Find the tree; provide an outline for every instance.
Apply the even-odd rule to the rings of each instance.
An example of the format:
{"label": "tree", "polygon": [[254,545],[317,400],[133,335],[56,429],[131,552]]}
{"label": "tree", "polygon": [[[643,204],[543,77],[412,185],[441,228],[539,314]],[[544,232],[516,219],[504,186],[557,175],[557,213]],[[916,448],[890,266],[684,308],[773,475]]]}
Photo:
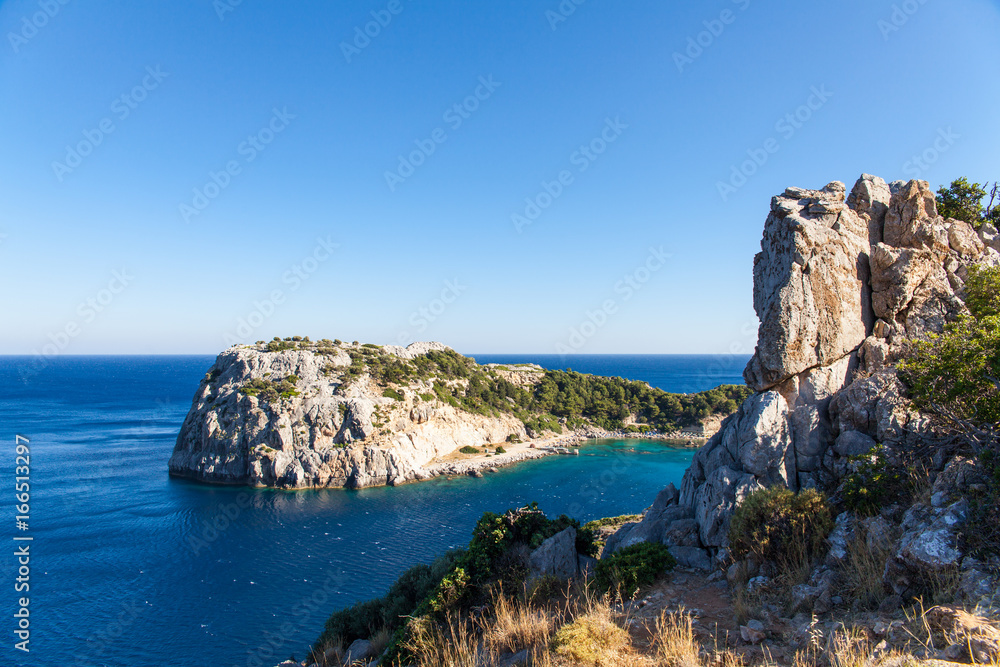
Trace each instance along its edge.
{"label": "tree", "polygon": [[966,302],[971,314],[947,325],[943,333],[916,344],[914,353],[900,365],[912,396],[918,404],[956,419],[979,425],[1000,425],[1000,268],[972,267],[966,285]]}
{"label": "tree", "polygon": [[987,196],[989,184],[970,183],[963,177],[953,181],[948,187],[941,186],[936,197],[938,212],[941,216],[965,221],[978,228],[983,222],[1000,220],[1000,207],[993,207],[1000,192],[1000,184],[995,183],[989,192],[990,196],[989,204],[983,205],[983,199]]}

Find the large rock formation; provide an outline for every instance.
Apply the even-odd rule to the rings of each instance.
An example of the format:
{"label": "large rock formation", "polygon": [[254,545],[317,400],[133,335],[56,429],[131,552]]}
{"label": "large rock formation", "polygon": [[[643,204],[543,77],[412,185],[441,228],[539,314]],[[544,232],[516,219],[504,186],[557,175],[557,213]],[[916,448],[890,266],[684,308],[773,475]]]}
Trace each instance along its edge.
{"label": "large rock formation", "polygon": [[[848,457],[866,453],[878,443],[904,448],[928,428],[928,420],[911,410],[894,367],[911,340],[927,338],[966,310],[962,298],[969,265],[1000,265],[1000,254],[992,245],[996,231],[986,226],[978,233],[966,223],[938,216],[933,192],[925,181],[885,183],[882,179],[864,174],[847,197],[843,183],[831,183],[819,191],[790,188],[773,199],[754,267],[754,305],[761,322],[756,351],[744,374],[748,385],[756,391],[696,455],[678,494],[659,499],[638,524],[628,525],[607,543],[606,554],[637,540],[661,541],[671,546],[688,546],[695,536],[698,545],[717,556],[726,554],[729,517],[743,498],[757,488],[779,485],[796,490],[809,487],[832,488],[847,469]],[[899,559],[915,559],[931,545],[950,544],[941,526],[952,526],[961,508],[926,508],[927,523],[912,517]],[[690,529],[681,535],[665,527],[686,520]]]}
{"label": "large rock formation", "polygon": [[[505,442],[510,435],[526,440],[525,425],[510,413],[493,417],[473,414],[435,399],[432,382],[415,380],[390,395],[366,373],[353,378],[348,369],[363,346],[343,345],[325,348],[322,355],[310,350],[267,351],[260,346],[235,346],[221,354],[199,388],[181,430],[169,466],[170,474],[209,482],[287,488],[335,487],[363,487],[401,483],[431,476],[424,468],[433,460],[466,446],[478,447]],[[386,346],[378,354],[409,360],[433,351],[450,349],[438,343],[417,343],[405,348]],[[244,387],[290,379],[297,394],[270,400]]]}

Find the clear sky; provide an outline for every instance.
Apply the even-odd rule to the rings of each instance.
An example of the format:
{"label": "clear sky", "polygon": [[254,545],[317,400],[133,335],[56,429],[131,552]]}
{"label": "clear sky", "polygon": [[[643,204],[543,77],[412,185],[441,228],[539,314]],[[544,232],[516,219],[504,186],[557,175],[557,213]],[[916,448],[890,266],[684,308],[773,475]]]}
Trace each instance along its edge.
{"label": "clear sky", "polygon": [[852,184],[863,171],[893,180],[921,177],[937,187],[963,174],[980,181],[1000,177],[1000,5],[989,0],[841,0],[837,2],[532,0],[507,4],[444,0],[267,1],[262,0],[5,0],[0,12],[0,353],[215,353],[234,341],[297,335],[386,343],[438,339],[464,352],[697,353],[751,352],[757,324],[752,308],[752,265],[771,197],[790,185],[818,188],[835,179]]}

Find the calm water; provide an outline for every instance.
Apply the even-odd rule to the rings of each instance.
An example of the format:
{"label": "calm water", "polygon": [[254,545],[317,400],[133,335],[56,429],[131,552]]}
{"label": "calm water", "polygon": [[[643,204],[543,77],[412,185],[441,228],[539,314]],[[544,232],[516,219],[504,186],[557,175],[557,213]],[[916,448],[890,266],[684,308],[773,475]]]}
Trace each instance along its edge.
{"label": "calm water", "polygon": [[553,354],[531,355],[508,355],[472,354],[479,363],[535,363],[549,370],[570,370],[590,374],[621,377],[632,380],[639,380],[666,391],[676,393],[695,393],[716,387],[722,384],[744,384],[742,373],[751,355],[563,355]]}
{"label": "calm water", "polygon": [[[26,360],[0,356],[0,472],[6,492],[0,494],[0,537],[10,545],[0,560],[1,665],[271,665],[293,654],[301,658],[332,610],[383,592],[399,573],[416,562],[428,562],[445,549],[465,544],[475,520],[486,510],[499,511],[537,499],[548,513],[568,513],[583,520],[643,510],[666,483],[679,481],[692,453],[642,441],[601,441],[583,448],[581,457],[550,457],[479,479],[440,480],[398,488],[351,491],[274,492],[204,486],[168,478],[165,465],[196,386],[213,357],[70,357],[50,360],[45,368],[25,374]],[[608,359],[571,359],[573,369],[619,374],[667,388],[701,390],[738,377],[721,375],[710,366],[738,366],[726,358],[635,357],[616,371]],[[14,651],[14,535],[32,535],[30,568],[31,654]],[[29,533],[14,530],[14,434],[31,438],[31,508]]]}

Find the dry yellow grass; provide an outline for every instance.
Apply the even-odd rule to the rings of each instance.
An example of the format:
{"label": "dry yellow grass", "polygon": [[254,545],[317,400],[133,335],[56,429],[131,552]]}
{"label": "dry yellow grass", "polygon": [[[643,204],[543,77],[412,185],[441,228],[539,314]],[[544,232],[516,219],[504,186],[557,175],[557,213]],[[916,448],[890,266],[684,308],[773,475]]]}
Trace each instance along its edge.
{"label": "dry yellow grass", "polygon": [[700,663],[699,659],[700,647],[695,639],[693,629],[693,619],[690,615],[681,610],[673,613],[664,611],[656,620],[653,640],[658,664],[664,667],[699,667]]}

